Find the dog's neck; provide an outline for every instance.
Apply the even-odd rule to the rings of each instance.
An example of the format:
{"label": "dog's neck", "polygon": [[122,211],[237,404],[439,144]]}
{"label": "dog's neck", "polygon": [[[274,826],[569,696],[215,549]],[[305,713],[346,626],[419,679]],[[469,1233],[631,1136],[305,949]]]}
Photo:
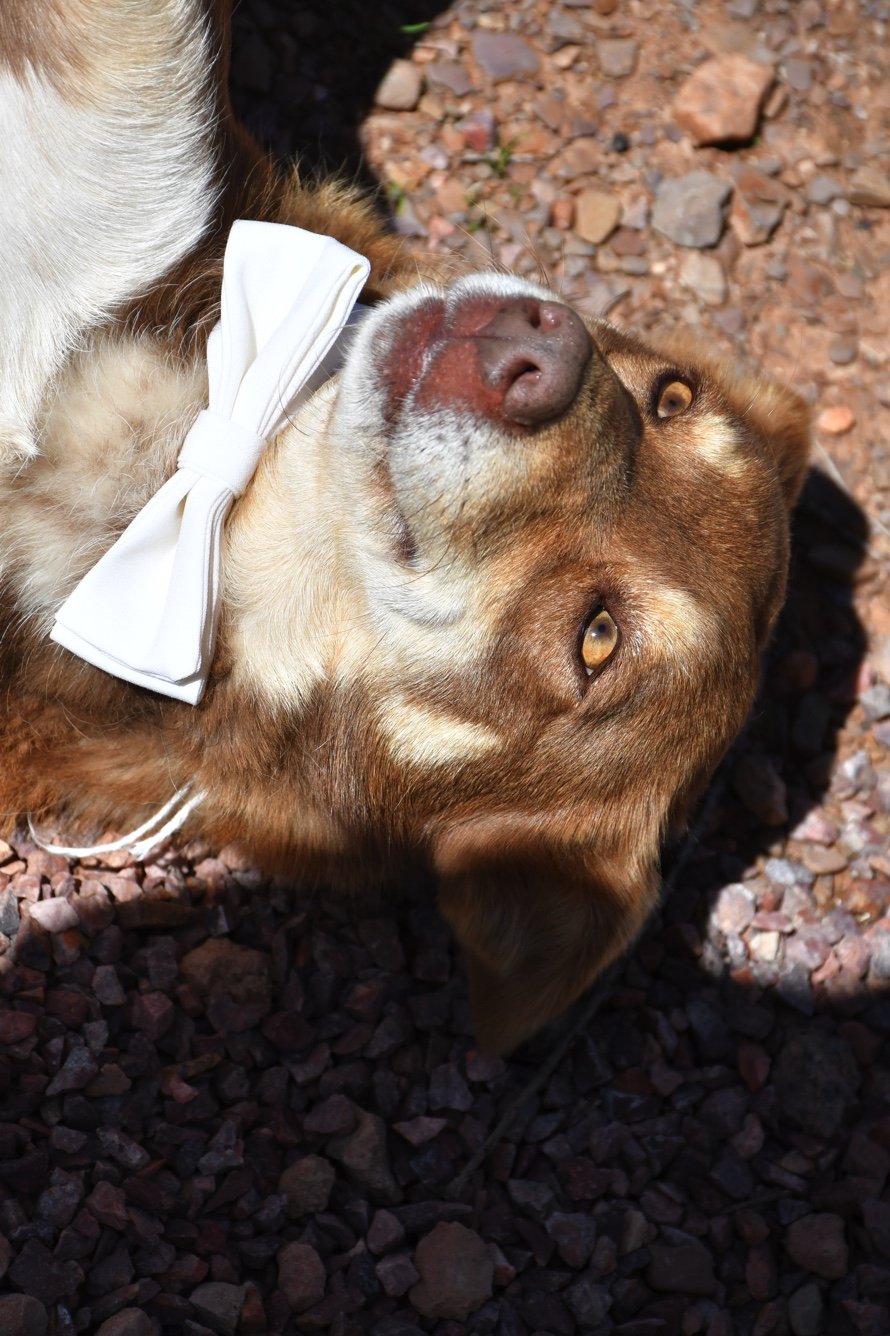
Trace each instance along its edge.
{"label": "dog's neck", "polygon": [[223,555],[223,633],[231,647],[236,668],[235,687],[293,712],[294,703],[306,704],[314,689],[329,673],[332,653],[342,633],[337,506],[332,501],[325,461],[329,427],[337,391],[337,380],[331,379],[295,413],[291,424],[267,450],[249,488],[228,522]]}

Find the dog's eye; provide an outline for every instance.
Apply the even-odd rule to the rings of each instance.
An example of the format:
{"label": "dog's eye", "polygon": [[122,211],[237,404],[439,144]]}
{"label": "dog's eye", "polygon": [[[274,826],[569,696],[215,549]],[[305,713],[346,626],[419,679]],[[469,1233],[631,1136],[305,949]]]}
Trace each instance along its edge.
{"label": "dog's eye", "polygon": [[662,419],[675,417],[683,413],[691,406],[694,397],[693,392],[688,384],[680,380],[674,380],[663,386],[659,392],[656,407],[657,416]]}
{"label": "dog's eye", "polygon": [[581,646],[581,655],[587,672],[589,676],[604,664],[616,648],[619,634],[617,625],[607,610],[601,608],[594,615],[584,630]]}

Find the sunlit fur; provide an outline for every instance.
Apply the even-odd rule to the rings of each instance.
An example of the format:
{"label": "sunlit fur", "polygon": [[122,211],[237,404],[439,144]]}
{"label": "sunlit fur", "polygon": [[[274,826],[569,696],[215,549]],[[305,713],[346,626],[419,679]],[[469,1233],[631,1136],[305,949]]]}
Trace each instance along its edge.
{"label": "sunlit fur", "polygon": [[[547,298],[536,286],[488,274],[442,287],[346,187],[283,178],[231,118],[224,91],[225,5],[194,0],[4,0],[0,13],[0,99],[8,143],[0,152],[1,469],[0,566],[2,585],[0,799],[9,827],[26,811],[70,840],[136,824],[186,784],[207,792],[187,831],[239,844],[265,867],[363,889],[422,863],[439,876],[439,905],[465,948],[479,1040],[493,1051],[512,1047],[571,1002],[636,933],[656,895],[658,846],[669,823],[680,821],[743,721],[756,685],[760,655],[784,593],[790,509],[806,463],[806,410],[794,395],[753,372],[724,367],[677,339],[655,349],[603,322],[590,322],[593,352],[569,409],[539,428],[516,431],[477,411],[425,369],[393,399],[400,336],[426,302],[454,312],[475,299]],[[197,708],[151,695],[83,664],[45,637],[56,606],[174,467],[179,444],[205,395],[204,340],[217,315],[222,250],[229,222],[241,215],[325,231],[370,257],[373,272],[362,300],[372,306],[341,375],[304,404],[269,449],[226,525],[219,644],[206,696]],[[596,609],[606,608],[619,630],[612,654],[589,676],[580,655],[582,633]],[[658,387],[678,377],[696,388],[690,407],[665,420],[656,415]],[[39,270],[23,238],[33,233],[42,246]],[[140,101],[149,63],[156,74],[147,103]],[[43,153],[48,132],[66,151]]]}

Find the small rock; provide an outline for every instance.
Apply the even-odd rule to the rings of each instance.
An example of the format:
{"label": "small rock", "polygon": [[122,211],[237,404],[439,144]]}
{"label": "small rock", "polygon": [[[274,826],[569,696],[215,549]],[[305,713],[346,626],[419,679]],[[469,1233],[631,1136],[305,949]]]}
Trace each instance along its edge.
{"label": "small rock", "polygon": [[829,435],[836,436],[846,434],[855,425],[856,419],[852,410],[846,404],[824,408],[816,420],[816,429]]}
{"label": "small rock", "polygon": [[292,1242],[282,1247],[277,1254],[278,1274],[278,1284],[293,1312],[300,1313],[318,1303],[324,1297],[326,1280],[325,1266],[321,1258],[314,1248],[307,1244]]}
{"label": "small rock", "polygon": [[665,180],[658,186],[652,215],[653,226],[679,245],[695,248],[714,246],[718,241],[724,226],[725,206],[732,189],[730,184],[703,170],[697,170],[678,178]]}
{"label": "small rock", "polygon": [[366,1243],[369,1251],[378,1256],[382,1255],[399,1246],[405,1238],[405,1231],[400,1221],[390,1212],[385,1209],[380,1209],[375,1214],[372,1220],[366,1236]]}
{"label": "small rock", "polygon": [[199,1316],[213,1331],[223,1336],[235,1336],[237,1329],[245,1292],[245,1286],[222,1282],[211,1281],[203,1283],[191,1292],[189,1299]]}
{"label": "small rock", "polygon": [[142,1310],[131,1307],[126,1307],[105,1320],[98,1329],[96,1336],[155,1336],[156,1328],[147,1314]]}
{"label": "small rock", "polygon": [[426,1318],[464,1320],[492,1296],[493,1288],[493,1265],[488,1248],[478,1234],[457,1222],[451,1223],[441,1222],[419,1242],[415,1251],[415,1264],[421,1281],[410,1292],[412,1305]]}
{"label": "small rock", "polygon": [[590,1330],[599,1326],[604,1322],[612,1304],[612,1299],[606,1286],[600,1283],[594,1271],[575,1280],[564,1292],[565,1301],[576,1321],[580,1331]]}
{"label": "small rock", "polygon": [[571,1213],[555,1212],[546,1219],[547,1231],[551,1238],[555,1239],[560,1256],[567,1266],[577,1270],[587,1265],[595,1247],[597,1236],[596,1220],[586,1213]]}
{"label": "small rock", "polygon": [[98,1072],[98,1067],[92,1055],[85,1046],[79,1046],[72,1049],[59,1071],[46,1088],[47,1096],[84,1088]]}
{"label": "small rock", "polygon": [[824,1307],[819,1287],[815,1282],[810,1282],[802,1286],[791,1295],[788,1301],[788,1316],[793,1336],[820,1336],[824,1329]]}
{"label": "small rock", "polygon": [[710,306],[718,306],[724,303],[728,294],[728,285],[722,265],[716,257],[694,251],[682,257],[680,268],[680,281],[703,302]]}
{"label": "small rock", "polygon": [[773,73],[770,67],[738,54],[725,54],[705,60],[682,84],[674,103],[674,120],[689,133],[697,145],[746,142],[754,136],[762,106],[773,83]]}
{"label": "small rock", "polygon": [[675,1293],[691,1295],[710,1295],[714,1291],[716,1283],[711,1254],[699,1243],[689,1243],[674,1247],[656,1244],[650,1248],[651,1259],[646,1272],[646,1279],[653,1289],[661,1293]]}
{"label": "small rock", "polygon": [[617,79],[623,78],[632,74],[636,66],[638,51],[637,41],[621,38],[602,38],[597,43],[597,53],[601,72],[605,77]]}
{"label": "small rock", "polygon": [[816,1213],[794,1221],[787,1230],[785,1238],[785,1248],[794,1263],[802,1268],[826,1279],[835,1280],[847,1274],[848,1250],[844,1235],[844,1222],[838,1214]]}
{"label": "small rock", "polygon": [[516,34],[491,32],[477,27],[473,34],[471,46],[473,56],[489,77],[495,82],[525,76],[534,76],[538,71],[540,63],[538,55],[524,39]]}
{"label": "small rock", "polygon": [[408,1253],[387,1254],[376,1263],[375,1272],[386,1295],[390,1297],[402,1297],[420,1278]]}
{"label": "small rock", "polygon": [[853,1056],[845,1043],[817,1029],[793,1036],[780,1051],[773,1068],[773,1083],[781,1112],[805,1132],[822,1137],[830,1137],[836,1134],[855,1104],[860,1078]]}
{"label": "small rock", "polygon": [[181,958],[180,975],[206,998],[207,1016],[218,1030],[240,1034],[251,1029],[267,1016],[272,1008],[269,955],[258,950],[240,946],[224,938],[210,938]]}
{"label": "small rock", "polygon": [[717,928],[725,935],[742,933],[750,926],[756,910],[755,900],[750,890],[740,883],[733,883],[722,888],[719,892],[712,911],[712,920]]}
{"label": "small rock", "polygon": [[[480,108],[458,122],[456,128],[461,140],[466,148],[472,152],[482,155],[491,153],[497,145],[497,127],[493,112],[488,108]],[[459,180],[457,185],[466,201],[466,191]]]}
{"label": "small rock", "polygon": [[426,67],[426,78],[428,86],[432,88],[441,87],[459,98],[465,97],[473,89],[473,83],[465,67],[456,60],[443,60],[430,62]]}
{"label": "small rock", "polygon": [[320,1155],[308,1155],[296,1161],[285,1169],[280,1177],[277,1190],[287,1198],[287,1212],[289,1217],[295,1219],[326,1210],[336,1177],[334,1167]]}
{"label": "small rock", "polygon": [[621,212],[620,203],[616,197],[602,190],[590,188],[582,191],[575,200],[575,213],[574,230],[583,239],[594,244],[601,244],[614,230],[618,224]]}
{"label": "small rock", "polygon": [[55,897],[45,900],[39,901],[30,906],[30,917],[42,926],[47,932],[60,933],[77,926],[79,922],[78,915],[66,898]]}
{"label": "small rock", "polygon": [[351,1179],[367,1190],[373,1201],[386,1205],[398,1203],[403,1195],[392,1174],[389,1164],[386,1143],[386,1131],[382,1119],[361,1109],[358,1113],[358,1127],[348,1137],[332,1139],[327,1148],[331,1157],[342,1164]]}
{"label": "small rock", "polygon": [[38,1299],[26,1294],[9,1294],[0,1298],[0,1331],[5,1336],[45,1336],[48,1325],[48,1318],[45,1306]]}
{"label": "small rock", "polygon": [[890,208],[890,174],[870,166],[864,166],[857,169],[851,177],[847,197],[851,203],[867,207]]}
{"label": "small rock", "polygon": [[413,110],[419,101],[422,89],[422,75],[418,67],[408,60],[397,59],[391,65],[377,89],[374,99],[377,105],[385,109],[395,111]]}

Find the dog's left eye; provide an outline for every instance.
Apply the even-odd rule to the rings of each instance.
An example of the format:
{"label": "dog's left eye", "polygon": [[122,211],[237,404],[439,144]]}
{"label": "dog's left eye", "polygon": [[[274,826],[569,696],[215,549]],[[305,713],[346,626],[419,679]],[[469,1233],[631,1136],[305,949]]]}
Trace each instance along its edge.
{"label": "dog's left eye", "polygon": [[617,646],[619,634],[617,625],[607,610],[601,608],[594,615],[585,627],[581,644],[581,656],[588,674],[591,675],[607,661]]}
{"label": "dog's left eye", "polygon": [[691,387],[685,382],[681,380],[672,380],[661,388],[658,394],[656,409],[657,416],[662,419],[675,417],[686,411],[692,404],[694,397]]}

